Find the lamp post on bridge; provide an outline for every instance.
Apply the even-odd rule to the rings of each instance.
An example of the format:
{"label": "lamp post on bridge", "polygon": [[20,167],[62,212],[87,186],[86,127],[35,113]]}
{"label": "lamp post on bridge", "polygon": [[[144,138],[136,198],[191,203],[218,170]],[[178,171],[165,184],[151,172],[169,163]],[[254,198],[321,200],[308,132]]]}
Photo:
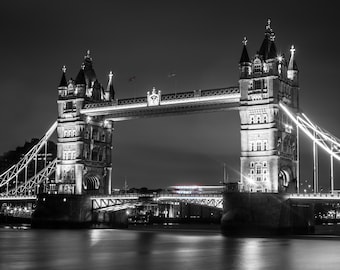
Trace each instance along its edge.
{"label": "lamp post on bridge", "polygon": [[299,126],[298,124],[299,120],[299,116],[297,116],[296,130],[297,146],[297,159],[296,163],[297,167],[296,166],[297,182],[297,194],[301,193],[300,192],[300,151],[299,134]]}
{"label": "lamp post on bridge", "polygon": [[[331,170],[330,174],[331,188],[331,193],[333,196],[334,192],[334,166],[333,168],[334,164],[333,155],[330,155]],[[333,144],[331,147],[331,148],[333,152],[334,147]]]}
{"label": "lamp post on bridge", "polygon": [[[313,142],[313,170],[314,188],[314,193],[316,194],[318,191],[318,151],[317,146],[315,140]],[[316,137],[316,133],[314,130],[313,135],[315,139]]]}

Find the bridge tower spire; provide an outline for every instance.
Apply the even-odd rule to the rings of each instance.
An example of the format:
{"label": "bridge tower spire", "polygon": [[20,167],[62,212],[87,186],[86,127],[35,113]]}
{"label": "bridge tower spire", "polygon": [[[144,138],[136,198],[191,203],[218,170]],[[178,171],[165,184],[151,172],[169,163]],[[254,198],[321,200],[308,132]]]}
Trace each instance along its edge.
{"label": "bridge tower spire", "polygon": [[[291,121],[280,111],[279,102],[283,102],[294,111],[298,111],[298,83],[295,74],[295,68],[291,68],[284,57],[277,53],[275,41],[275,35],[271,26],[271,22],[269,19],[265,31],[265,36],[259,51],[255,55],[249,62],[244,51],[246,44],[244,46],[240,63],[240,73],[239,86],[241,95],[240,104],[241,134],[241,154],[240,161],[241,183],[243,191],[256,192],[280,192],[295,191],[296,171],[296,130]],[[294,61],[294,51],[291,57],[291,61]],[[290,72],[290,68],[294,71]]]}

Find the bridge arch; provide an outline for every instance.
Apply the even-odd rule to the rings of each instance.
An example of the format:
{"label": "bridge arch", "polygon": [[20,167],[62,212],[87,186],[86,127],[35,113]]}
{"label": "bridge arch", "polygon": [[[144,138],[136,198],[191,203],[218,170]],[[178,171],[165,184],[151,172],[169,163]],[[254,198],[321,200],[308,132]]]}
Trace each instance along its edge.
{"label": "bridge arch", "polygon": [[83,185],[84,190],[90,191],[99,190],[100,186],[100,177],[96,175],[86,175],[84,180]]}

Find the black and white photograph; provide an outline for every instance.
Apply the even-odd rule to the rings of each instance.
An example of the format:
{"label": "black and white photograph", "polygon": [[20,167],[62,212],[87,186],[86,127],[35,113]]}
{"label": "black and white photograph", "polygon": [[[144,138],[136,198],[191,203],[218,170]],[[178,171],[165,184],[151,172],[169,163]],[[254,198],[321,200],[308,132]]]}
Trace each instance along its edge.
{"label": "black and white photograph", "polygon": [[340,68],[340,40],[337,5],[335,1],[219,0],[204,1],[182,0],[57,0],[1,1],[0,78],[0,270],[126,270],[207,270],[273,270],[335,270],[340,268],[340,90],[338,79]]}

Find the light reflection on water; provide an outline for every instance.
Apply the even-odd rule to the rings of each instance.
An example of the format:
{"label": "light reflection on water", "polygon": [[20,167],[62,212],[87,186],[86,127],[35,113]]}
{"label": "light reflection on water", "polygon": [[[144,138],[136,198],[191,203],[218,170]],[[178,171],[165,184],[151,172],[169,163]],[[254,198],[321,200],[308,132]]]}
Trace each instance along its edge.
{"label": "light reflection on water", "polygon": [[164,232],[158,231],[112,230],[25,230],[0,229],[0,270],[23,269],[157,269],[165,270],[170,269],[209,269],[240,269],[244,270],[269,269],[340,269],[340,237],[326,237],[266,238],[230,238],[224,237],[217,232],[207,231]]}

